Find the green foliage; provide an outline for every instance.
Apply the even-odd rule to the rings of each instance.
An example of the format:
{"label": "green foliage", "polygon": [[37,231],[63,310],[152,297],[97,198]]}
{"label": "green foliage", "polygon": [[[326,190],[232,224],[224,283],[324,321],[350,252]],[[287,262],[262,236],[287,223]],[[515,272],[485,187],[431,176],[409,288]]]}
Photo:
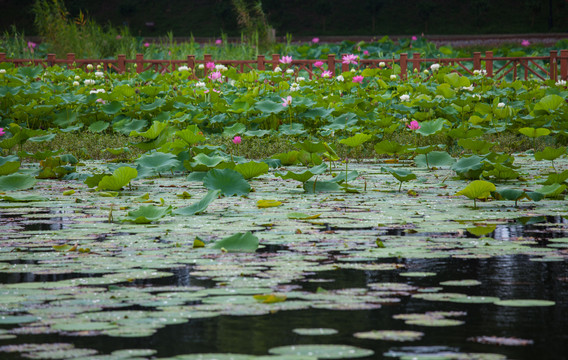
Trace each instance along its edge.
{"label": "green foliage", "polygon": [[[130,183],[130,181],[138,176],[138,171],[135,169],[127,166],[123,166],[118,168],[114,171],[112,175],[106,175],[101,177],[98,183],[98,190],[106,190],[117,191],[122,189],[122,188]],[[96,177],[93,181],[96,181]]]}
{"label": "green foliage", "polygon": [[0,191],[6,191],[23,190],[28,189],[34,186],[36,182],[35,178],[29,175],[21,174],[11,174],[9,175],[0,176]]}
{"label": "green foliage", "polygon": [[249,193],[251,189],[249,183],[245,180],[241,174],[234,170],[230,169],[224,169],[220,170],[216,169],[211,169],[203,179],[203,185],[210,190],[220,190],[220,193],[226,196],[241,195],[245,195]]}
{"label": "green foliage", "polygon": [[237,233],[233,235],[219,240],[212,244],[211,248],[216,249],[224,250],[230,252],[255,252],[259,245],[259,239],[255,236],[249,231],[245,233]]}
{"label": "green foliage", "polygon": [[491,196],[492,191],[493,192],[497,190],[494,184],[490,182],[482,180],[475,180],[469,184],[463,189],[457,192],[456,195],[461,195],[465,196],[470,199],[474,200],[474,209],[477,209],[476,202],[477,199],[485,199]]}
{"label": "green foliage", "polygon": [[148,224],[159,220],[172,212],[172,206],[159,208],[153,205],[148,205],[146,206],[140,206],[137,210],[128,212],[126,217],[124,221],[132,222],[138,224]]}

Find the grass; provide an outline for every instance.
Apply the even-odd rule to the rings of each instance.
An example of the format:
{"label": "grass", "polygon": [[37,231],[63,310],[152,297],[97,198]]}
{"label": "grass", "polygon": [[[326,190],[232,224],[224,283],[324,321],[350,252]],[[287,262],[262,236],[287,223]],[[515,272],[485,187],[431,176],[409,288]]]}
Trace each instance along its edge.
{"label": "grass", "polygon": [[[90,159],[111,161],[123,158],[125,155],[115,156],[104,150],[108,148],[116,148],[128,146],[132,151],[125,156],[134,159],[144,152],[128,144],[136,139],[119,134],[101,134],[86,132],[79,133],[58,133],[53,141],[42,143],[24,143],[23,150],[31,153],[39,151],[63,149],[65,153],[71,153],[79,159],[86,160]],[[295,150],[294,143],[304,141],[304,138],[289,136],[274,136],[261,138],[253,137],[244,139],[240,145],[233,144],[232,139],[216,135],[210,135],[207,144],[224,146],[235,155],[243,156],[250,159],[261,159],[268,158],[275,154]],[[425,137],[408,132],[393,134],[388,140],[410,145],[423,146],[444,143],[448,144],[445,150],[455,157],[459,156],[467,151],[460,147],[451,139],[444,135],[436,135]],[[531,149],[533,145],[532,141],[523,135],[510,133],[503,133],[498,135],[485,135],[484,140],[497,143],[492,151],[507,153],[513,153],[524,152]],[[374,145],[377,141],[370,141],[357,148],[350,148],[340,143],[338,138],[320,139],[326,142],[336,149],[337,154],[342,158],[348,157],[353,160],[372,159],[378,157],[388,157],[388,155],[378,156],[374,150]],[[546,146],[554,145],[537,138],[537,150],[541,150]]]}

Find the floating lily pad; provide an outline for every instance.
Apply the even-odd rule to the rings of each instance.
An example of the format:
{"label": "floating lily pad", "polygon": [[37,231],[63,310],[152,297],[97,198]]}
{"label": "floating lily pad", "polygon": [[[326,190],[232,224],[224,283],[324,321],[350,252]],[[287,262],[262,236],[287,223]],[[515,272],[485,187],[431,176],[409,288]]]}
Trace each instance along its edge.
{"label": "floating lily pad", "polygon": [[413,341],[420,340],[424,336],[423,332],[414,331],[394,330],[371,330],[373,331],[361,332],[355,333],[353,336],[358,338],[376,340],[401,341],[399,342],[409,341]]}
{"label": "floating lily pad", "polygon": [[445,286],[474,286],[481,285],[481,282],[477,280],[471,279],[467,279],[463,280],[454,280],[441,282],[440,285]]}
{"label": "floating lily pad", "polygon": [[29,323],[34,322],[39,320],[39,318],[35,316],[29,315],[0,315],[0,324],[16,324]]}
{"label": "floating lily pad", "polygon": [[436,273],[430,272],[406,272],[402,273],[399,273],[400,276],[409,277],[425,277],[436,276]]}
{"label": "floating lily pad", "polygon": [[354,358],[365,357],[373,355],[374,351],[370,350],[347,345],[299,345],[283,346],[270,349],[268,353],[280,355],[316,356],[319,359],[333,359]]}
{"label": "floating lily pad", "polygon": [[300,335],[314,336],[321,335],[331,335],[336,334],[339,332],[337,330],[329,328],[295,328],[297,329],[293,329],[293,332]]}
{"label": "floating lily pad", "polygon": [[554,301],[541,300],[535,299],[511,299],[507,300],[501,300],[493,303],[500,306],[523,307],[533,307],[552,306],[556,305]]}

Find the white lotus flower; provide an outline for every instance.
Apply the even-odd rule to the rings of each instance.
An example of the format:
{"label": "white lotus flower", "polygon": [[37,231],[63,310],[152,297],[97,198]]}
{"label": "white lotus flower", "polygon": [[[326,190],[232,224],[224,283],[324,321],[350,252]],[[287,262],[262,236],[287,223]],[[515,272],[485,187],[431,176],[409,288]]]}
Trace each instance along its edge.
{"label": "white lotus flower", "polygon": [[500,101],[497,105],[498,108],[504,108],[505,107],[505,103],[501,102]]}
{"label": "white lotus flower", "polygon": [[436,63],[434,65],[433,63],[430,67],[430,68],[432,71],[436,71],[440,68],[440,64]]}
{"label": "white lotus flower", "polygon": [[401,102],[410,101],[410,96],[408,94],[405,94],[401,95],[399,99],[400,99]]}
{"label": "white lotus flower", "polygon": [[336,77],[336,80],[342,82],[344,82],[345,79],[344,78],[342,75],[340,75]]}
{"label": "white lotus flower", "polygon": [[397,78],[398,77],[394,74],[390,75],[390,77],[391,80],[396,80]]}
{"label": "white lotus flower", "polygon": [[179,68],[178,66],[178,71],[180,72],[184,71],[188,71],[189,70],[188,66],[180,66]]}

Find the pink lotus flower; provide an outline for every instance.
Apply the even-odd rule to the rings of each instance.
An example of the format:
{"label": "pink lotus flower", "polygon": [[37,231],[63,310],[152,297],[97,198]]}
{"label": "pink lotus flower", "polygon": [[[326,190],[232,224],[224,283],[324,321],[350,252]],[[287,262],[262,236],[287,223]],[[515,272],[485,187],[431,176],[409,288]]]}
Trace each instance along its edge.
{"label": "pink lotus flower", "polygon": [[285,97],[287,98],[282,98],[283,101],[282,106],[285,107],[286,107],[292,104],[292,97],[290,96]]}
{"label": "pink lotus flower", "polygon": [[149,47],[150,45],[151,44],[147,42],[143,44],[144,46],[145,47]]}
{"label": "pink lotus flower", "polygon": [[314,64],[314,66],[319,68],[323,66],[324,64],[324,62],[322,61],[316,61]]}
{"label": "pink lotus flower", "polygon": [[[221,91],[216,89],[212,89],[212,91],[220,94],[221,92]],[[208,92],[211,90],[207,89],[204,91],[204,94],[210,93]]]}
{"label": "pink lotus flower", "polygon": [[221,39],[217,39],[215,42],[216,45],[221,45],[222,44],[222,40]]}
{"label": "pink lotus flower", "polygon": [[417,39],[417,37],[416,36],[412,36],[411,40],[414,41],[418,40]]}
{"label": "pink lotus flower", "polygon": [[240,136],[235,136],[232,141],[233,141],[233,143],[237,145],[240,144],[242,140]]}
{"label": "pink lotus flower", "polygon": [[116,39],[118,40],[122,39],[122,36],[120,35],[116,35]]}
{"label": "pink lotus flower", "polygon": [[215,63],[213,62],[207,62],[206,64],[206,68],[209,69],[214,69],[215,67]]}
{"label": "pink lotus flower", "polygon": [[369,51],[368,50],[364,50],[363,54],[365,55],[369,55]]}
{"label": "pink lotus flower", "polygon": [[212,72],[208,77],[213,81],[218,80],[216,81],[221,81],[222,75],[220,71],[214,71],[216,72]]}
{"label": "pink lotus flower", "polygon": [[97,103],[106,104],[106,101],[104,99],[100,98],[96,99],[96,101]]}
{"label": "pink lotus flower", "polygon": [[312,39],[312,43],[316,44],[319,43],[320,39],[317,37],[315,37]]}
{"label": "pink lotus flower", "polygon": [[352,82],[357,83],[362,83],[364,77],[362,75],[358,75],[353,77]]}
{"label": "pink lotus flower", "polygon": [[522,40],[521,45],[526,47],[530,45],[530,41],[526,40]]}
{"label": "pink lotus flower", "polygon": [[331,71],[327,70],[325,71],[323,71],[321,75],[322,78],[330,78],[332,75]]}
{"label": "pink lotus flower", "polygon": [[33,49],[37,46],[37,44],[33,42],[29,41],[28,42],[27,44],[28,48]]}
{"label": "pink lotus flower", "polygon": [[283,56],[282,59],[279,60],[280,63],[285,64],[291,64],[293,59],[292,60],[292,56]]}
{"label": "pink lotus flower", "polygon": [[0,136],[6,135],[5,134],[4,128],[0,128]]}
{"label": "pink lotus flower", "polygon": [[347,55],[344,55],[342,58],[342,63],[345,64],[352,64],[357,65],[357,55],[351,54]]}
{"label": "pink lotus flower", "polygon": [[420,129],[421,127],[417,121],[416,120],[412,120],[409,124],[405,125],[408,126],[406,127],[413,131]]}

